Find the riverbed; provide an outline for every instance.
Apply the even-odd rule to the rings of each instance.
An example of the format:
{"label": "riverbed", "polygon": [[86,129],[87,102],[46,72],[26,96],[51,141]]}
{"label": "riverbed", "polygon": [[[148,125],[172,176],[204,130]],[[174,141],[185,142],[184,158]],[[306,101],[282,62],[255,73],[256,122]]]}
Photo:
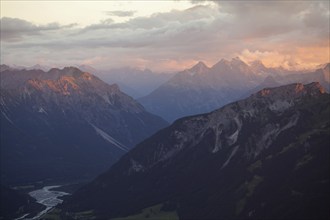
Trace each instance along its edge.
{"label": "riverbed", "polygon": [[46,186],[41,189],[35,190],[30,192],[29,195],[34,198],[36,199],[37,203],[39,203],[45,206],[46,206],[45,209],[32,218],[24,218],[29,214],[26,214],[21,217],[16,219],[17,220],[36,220],[38,219],[49,211],[54,207],[59,204],[63,202],[63,200],[59,198],[66,195],[69,195],[69,193],[53,190],[54,189],[60,187],[60,185],[55,185],[57,186]]}

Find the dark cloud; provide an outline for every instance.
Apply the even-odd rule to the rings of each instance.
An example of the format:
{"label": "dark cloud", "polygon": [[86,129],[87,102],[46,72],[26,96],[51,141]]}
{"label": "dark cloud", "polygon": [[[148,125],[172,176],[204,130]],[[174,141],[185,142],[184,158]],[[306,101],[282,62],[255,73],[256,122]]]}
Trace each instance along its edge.
{"label": "dark cloud", "polygon": [[110,16],[125,17],[131,17],[137,12],[135,11],[106,11],[105,13]]}
{"label": "dark cloud", "polygon": [[[239,37],[258,38],[273,37],[277,35],[288,34],[296,31],[303,32],[308,35],[310,32],[309,28],[316,25],[317,26],[328,27],[329,19],[329,5],[325,1],[321,2],[301,1],[260,1],[256,2],[252,1],[237,2],[217,1],[215,2],[219,5],[219,9],[221,12],[228,13],[232,18],[230,29],[235,37]],[[310,19],[314,16],[318,18],[314,20]],[[322,31],[321,29],[312,31]],[[305,25],[309,23],[311,25]]]}

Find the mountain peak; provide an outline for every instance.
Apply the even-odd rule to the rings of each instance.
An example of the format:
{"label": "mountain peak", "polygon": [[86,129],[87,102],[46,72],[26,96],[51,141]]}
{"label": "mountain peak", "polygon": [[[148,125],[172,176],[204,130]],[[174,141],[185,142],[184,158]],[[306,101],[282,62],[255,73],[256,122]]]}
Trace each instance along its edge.
{"label": "mountain peak", "polygon": [[262,69],[266,69],[266,68],[262,61],[260,60],[256,60],[251,62],[250,61],[250,66],[253,68]]}
{"label": "mountain peak", "polygon": [[64,67],[63,69],[55,68],[50,69],[47,73],[53,75],[53,77],[70,76],[76,78],[77,78],[83,75],[85,73],[81,71],[81,70],[76,67],[71,66],[69,67]]}
{"label": "mountain peak", "polygon": [[304,87],[308,90],[306,91],[312,92],[317,94],[318,93],[322,94],[327,92],[326,91],[324,87],[318,82],[313,82],[309,84],[304,85],[306,86]]}
{"label": "mountain peak", "polygon": [[228,64],[231,62],[223,58],[218,62],[214,65],[214,66],[222,64]]}
{"label": "mountain peak", "polygon": [[207,67],[207,66],[203,61],[199,61],[195,66],[202,66]]}
{"label": "mountain peak", "polygon": [[49,71],[50,69],[50,67],[41,65],[39,64],[35,64],[35,65],[25,68],[27,70],[41,70],[45,72]]}
{"label": "mountain peak", "polygon": [[234,67],[235,66],[243,66],[248,67],[248,65],[238,57],[235,57],[230,60],[231,61],[224,59],[222,59],[213,66],[212,68],[216,68],[215,69],[220,67],[222,68],[226,66],[230,68]]}
{"label": "mountain peak", "polygon": [[78,65],[79,70],[82,70],[80,71],[96,74],[94,73],[98,72],[94,67],[84,64],[80,65]]}
{"label": "mountain peak", "polygon": [[74,73],[77,72],[82,73],[82,72],[79,68],[72,66],[68,66],[70,67],[64,67],[62,70],[62,71],[70,73]]}
{"label": "mountain peak", "polygon": [[230,64],[233,65],[240,65],[249,66],[247,64],[238,57],[235,57],[231,59]]}
{"label": "mountain peak", "polygon": [[187,72],[191,75],[202,74],[208,71],[209,69],[205,63],[201,61],[200,61],[191,68],[186,71]]}
{"label": "mountain peak", "polygon": [[243,62],[238,56],[233,58],[232,57],[232,61],[239,61]]}
{"label": "mountain peak", "polygon": [[319,82],[312,82],[314,83],[307,84],[305,85],[301,83],[296,83],[288,85],[286,85],[274,88],[266,88],[261,90],[254,95],[254,96],[261,97],[268,97],[272,98],[281,97],[287,98],[292,97],[299,98],[306,95],[317,96],[321,94],[325,93],[325,90]]}
{"label": "mountain peak", "polygon": [[200,61],[190,69],[191,70],[195,71],[198,70],[196,71],[208,69],[207,65],[203,62],[201,61]]}
{"label": "mountain peak", "polygon": [[7,70],[11,69],[10,68],[8,65],[2,64],[0,66],[0,70],[1,72]]}

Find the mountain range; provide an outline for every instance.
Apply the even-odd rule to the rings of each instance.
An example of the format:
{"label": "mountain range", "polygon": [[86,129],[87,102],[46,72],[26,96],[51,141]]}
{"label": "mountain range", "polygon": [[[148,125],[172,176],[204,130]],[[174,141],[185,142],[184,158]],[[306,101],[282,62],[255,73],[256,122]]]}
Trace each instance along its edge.
{"label": "mountain range", "polygon": [[205,113],[213,110],[233,101],[243,98],[261,89],[265,86],[272,87],[296,82],[303,83],[319,82],[330,92],[329,68],[329,64],[318,70],[309,72],[289,71],[282,68],[267,68],[260,61],[256,61],[248,65],[239,58],[237,57],[229,61],[224,59],[221,60],[210,68],[201,61],[191,68],[180,72],[176,74],[169,80],[156,89],[148,95],[137,100],[145,106],[147,110],[166,119],[167,121],[171,122],[183,116]]}
{"label": "mountain range", "polygon": [[274,88],[265,88],[251,95],[247,98],[227,105],[210,113],[181,118],[140,143],[123,157],[106,172],[75,193],[61,206],[63,219],[157,219],[329,219],[330,189],[329,165],[330,127],[330,96],[319,83],[302,84],[295,83]]}
{"label": "mountain range", "polygon": [[[146,109],[131,97],[122,92],[117,84],[109,85],[89,72],[98,72],[93,67],[81,66],[81,70],[75,67],[55,68],[45,71],[39,65],[29,68],[19,68],[0,65],[1,89],[0,93],[1,127],[1,184],[7,185],[19,185],[38,182],[39,185],[95,179],[72,195],[52,214],[62,219],[221,219],[328,219],[330,202],[329,149],[330,124],[329,63],[314,71],[289,71],[282,68],[267,68],[259,60],[248,64],[237,58],[228,61],[223,59],[210,68],[201,61],[190,69],[179,72],[167,81],[163,78],[147,78],[153,74],[150,70],[122,69],[114,70],[112,82],[127,82],[137,88],[149,87],[142,93],[157,88],[148,95],[140,99]],[[2,204],[10,197],[6,212],[1,211],[1,217],[13,218],[27,211],[33,213],[40,209],[33,199],[1,185],[1,200]],[[164,117],[173,124],[166,128],[167,122],[146,110]],[[138,97],[140,92],[133,89],[131,93]]]}
{"label": "mountain range", "polygon": [[[175,73],[156,73],[149,69],[141,69],[134,67],[130,67],[112,68],[105,70],[100,70],[89,65],[81,64],[83,65],[73,65],[77,68],[84,72],[92,73],[108,84],[117,84],[123,92],[134,98],[139,98],[147,95],[154,90],[171,78]],[[36,64],[37,65],[30,66],[24,67],[26,66],[13,65],[9,66],[5,65],[8,68],[19,70],[42,70],[47,72],[52,68],[44,65]]]}
{"label": "mountain range", "polygon": [[18,184],[37,181],[50,180],[54,181],[85,178],[91,178],[108,168],[113,163],[136,144],[168,124],[159,117],[149,113],[135,100],[122,92],[116,84],[109,85],[90,73],[84,72],[74,67],[68,67],[61,69],[54,68],[46,72],[39,70],[17,70],[1,64],[1,90],[0,99],[1,121],[1,182],[5,184]]}

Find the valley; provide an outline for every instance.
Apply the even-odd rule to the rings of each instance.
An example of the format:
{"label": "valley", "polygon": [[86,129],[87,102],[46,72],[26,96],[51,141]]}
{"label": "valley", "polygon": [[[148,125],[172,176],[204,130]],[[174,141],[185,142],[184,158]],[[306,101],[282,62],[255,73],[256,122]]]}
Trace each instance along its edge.
{"label": "valley", "polygon": [[[29,192],[29,194],[32,198],[36,199],[36,202],[46,207],[45,208],[45,209],[40,212],[35,216],[27,219],[39,219],[44,215],[51,209],[57,205],[63,202],[63,200],[59,198],[63,197],[61,196],[69,195],[68,193],[59,191],[55,191],[53,190],[61,186],[46,186],[41,189],[36,190]],[[30,214],[28,212],[26,215],[25,213],[22,217],[16,218],[19,219],[26,219],[25,217]]]}

